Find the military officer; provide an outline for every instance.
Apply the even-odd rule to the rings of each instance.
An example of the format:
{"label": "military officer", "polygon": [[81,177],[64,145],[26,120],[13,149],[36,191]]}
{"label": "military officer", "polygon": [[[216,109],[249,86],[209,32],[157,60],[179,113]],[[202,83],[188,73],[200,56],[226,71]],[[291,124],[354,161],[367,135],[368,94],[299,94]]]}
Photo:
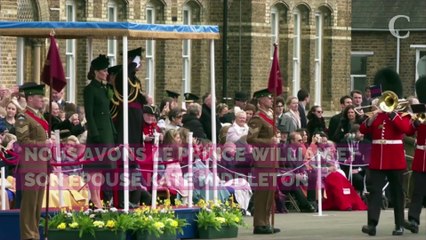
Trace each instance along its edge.
{"label": "military officer", "polygon": [[[403,174],[406,169],[406,164],[404,148],[402,140],[405,134],[409,133],[410,129],[410,117],[400,112],[384,112],[378,108],[374,114],[363,122],[360,127],[361,134],[371,134],[372,139],[371,156],[366,181],[368,194],[368,224],[362,227],[362,232],[372,236],[376,235],[376,227],[379,220],[382,197],[382,190],[387,181],[389,181],[394,208],[395,224],[395,228],[391,235],[402,235],[404,230],[403,227],[404,211],[403,178]],[[375,78],[381,80],[382,91],[391,90],[401,97],[402,93],[402,86],[398,74],[392,70],[385,69],[378,72]]]}
{"label": "military officer", "polygon": [[[248,124],[249,126],[249,132],[247,138],[247,142],[253,146],[253,148],[267,148],[268,154],[265,159],[258,159],[255,155],[254,158],[253,169],[259,182],[258,186],[253,188],[254,206],[254,214],[253,223],[254,227],[253,234],[271,234],[280,232],[280,229],[272,227],[270,221],[271,214],[273,211],[274,192],[276,188],[273,184],[276,170],[279,166],[271,151],[273,145],[278,143],[278,139],[275,135],[273,128],[274,123],[273,121],[272,102],[271,95],[267,88],[254,93],[254,97],[258,100],[258,104],[259,108],[257,113],[252,117]],[[265,178],[267,175],[267,184],[259,178]],[[257,151],[253,150],[253,154],[257,152],[261,152],[261,150]]]}
{"label": "military officer", "polygon": [[20,215],[20,229],[21,239],[39,239],[39,224],[42,205],[45,188],[45,182],[37,181],[28,181],[28,179],[44,179],[46,178],[35,177],[44,174],[46,177],[47,168],[46,161],[49,158],[43,159],[40,158],[41,155],[37,154],[37,159],[27,153],[36,151],[41,154],[41,148],[49,146],[50,141],[47,137],[48,128],[48,124],[43,118],[41,111],[43,106],[44,86],[32,82],[24,84],[20,89],[25,93],[27,104],[25,111],[17,115],[16,130],[17,141],[22,149],[20,156],[18,169],[20,173],[22,195]]}
{"label": "military officer", "polygon": [[[418,119],[412,122],[412,134],[417,130],[417,134],[416,149],[414,155],[414,159],[412,165],[412,176],[414,180],[414,189],[412,193],[410,207],[408,213],[408,221],[404,222],[404,227],[409,230],[413,233],[418,233],[418,226],[420,223],[420,216],[422,208],[423,202],[424,197],[426,197],[426,187],[425,189],[426,181],[426,124],[424,120],[422,121]],[[425,113],[426,95],[425,91],[426,87],[426,75],[416,81],[416,91],[419,101],[423,104],[419,104],[420,106],[418,113],[419,114]]]}
{"label": "military officer", "polygon": [[[109,59],[104,55],[100,55],[92,61],[88,75],[88,79],[92,81],[84,88],[84,104],[87,123],[87,146],[93,149],[92,153],[105,152],[101,150],[96,152],[94,148],[102,147],[109,148],[114,143],[114,139],[116,132],[111,118],[110,109],[110,101],[112,97],[112,90],[107,87],[107,82]],[[103,208],[100,196],[101,187],[104,177],[103,171],[104,172],[115,167],[114,163],[108,160],[106,155],[101,164],[100,162],[84,165],[84,170],[89,173],[89,179],[88,183],[92,201],[96,208]]]}

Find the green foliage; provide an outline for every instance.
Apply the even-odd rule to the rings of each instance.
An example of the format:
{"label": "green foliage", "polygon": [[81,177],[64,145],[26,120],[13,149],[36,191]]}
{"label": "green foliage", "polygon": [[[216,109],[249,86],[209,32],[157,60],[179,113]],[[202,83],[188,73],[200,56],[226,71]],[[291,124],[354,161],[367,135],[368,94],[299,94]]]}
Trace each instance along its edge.
{"label": "green foliage", "polygon": [[134,211],[135,221],[133,226],[133,230],[139,232],[147,232],[158,237],[163,234],[172,233],[170,234],[183,233],[183,226],[187,225],[186,220],[177,218],[174,213],[174,211],[170,208],[168,206],[156,209],[152,209],[146,206],[144,206]]}
{"label": "green foliage", "polygon": [[230,200],[224,203],[218,202],[217,204],[210,200],[207,204],[203,199],[197,205],[201,208],[197,216],[198,228],[205,229],[212,227],[219,231],[223,226],[233,226],[237,227],[240,226],[244,226],[243,216],[238,204],[234,203],[232,197]]}
{"label": "green foliage", "polygon": [[[96,229],[108,230],[113,232],[120,231],[125,231],[132,229],[135,221],[133,215],[125,212],[121,212],[114,208],[108,209],[110,210],[98,209],[93,212],[90,208],[85,211],[75,211],[63,209],[59,212],[49,217],[48,225],[49,229],[66,230],[74,229],[75,230],[79,230],[79,236],[81,237],[85,234],[90,234],[93,236],[95,236]],[[42,224],[44,224],[44,218]]]}

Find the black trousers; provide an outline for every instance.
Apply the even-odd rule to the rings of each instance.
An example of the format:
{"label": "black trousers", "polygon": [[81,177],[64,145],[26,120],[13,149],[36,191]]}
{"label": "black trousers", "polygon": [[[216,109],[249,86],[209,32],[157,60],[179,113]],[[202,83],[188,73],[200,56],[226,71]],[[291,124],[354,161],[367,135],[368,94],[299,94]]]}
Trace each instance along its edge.
{"label": "black trousers", "polygon": [[369,192],[368,201],[368,225],[376,226],[378,224],[379,220],[382,202],[383,192],[383,188],[388,180],[389,186],[394,208],[395,227],[402,227],[404,218],[404,205],[403,180],[403,176],[404,170],[373,170],[369,169],[367,172],[367,191]]}
{"label": "black trousers", "polygon": [[423,201],[426,196],[426,172],[419,172],[413,171],[412,176],[414,179],[414,186],[411,198],[410,208],[409,209],[408,216],[408,220],[412,221],[413,220],[419,224],[420,224],[420,216],[423,205]]}

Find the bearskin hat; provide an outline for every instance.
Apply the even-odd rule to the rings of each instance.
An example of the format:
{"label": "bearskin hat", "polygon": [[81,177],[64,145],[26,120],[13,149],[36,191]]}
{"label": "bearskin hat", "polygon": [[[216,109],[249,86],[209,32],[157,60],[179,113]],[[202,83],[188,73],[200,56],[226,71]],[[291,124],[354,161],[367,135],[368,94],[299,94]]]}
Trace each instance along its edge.
{"label": "bearskin hat", "polygon": [[382,92],[390,90],[394,92],[399,96],[397,97],[402,98],[403,94],[403,88],[401,80],[398,73],[393,70],[394,69],[388,68],[383,68],[377,72],[374,78],[374,85],[382,86],[381,87]]}
{"label": "bearskin hat", "polygon": [[416,89],[416,93],[418,98],[421,103],[426,104],[426,76],[422,76],[417,80],[415,85]]}

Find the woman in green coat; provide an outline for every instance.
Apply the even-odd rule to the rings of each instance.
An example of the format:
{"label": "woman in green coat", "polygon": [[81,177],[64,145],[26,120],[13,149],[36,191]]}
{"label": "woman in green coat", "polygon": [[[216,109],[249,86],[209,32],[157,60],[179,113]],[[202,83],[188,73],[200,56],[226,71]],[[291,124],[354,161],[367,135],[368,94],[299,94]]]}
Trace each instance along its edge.
{"label": "woman in green coat", "polygon": [[108,160],[108,155],[103,153],[110,149],[114,143],[114,136],[116,132],[112,122],[110,111],[110,98],[111,92],[107,82],[109,59],[104,55],[100,55],[93,60],[88,75],[88,79],[92,81],[84,88],[84,104],[87,122],[87,129],[88,133],[87,140],[87,150],[90,150],[92,154],[88,156],[94,156],[94,162],[92,163],[84,165],[84,170],[89,173],[88,178],[88,183],[92,202],[96,208],[103,208],[100,196],[101,188],[104,179],[106,170],[114,168],[115,165],[113,161]]}

